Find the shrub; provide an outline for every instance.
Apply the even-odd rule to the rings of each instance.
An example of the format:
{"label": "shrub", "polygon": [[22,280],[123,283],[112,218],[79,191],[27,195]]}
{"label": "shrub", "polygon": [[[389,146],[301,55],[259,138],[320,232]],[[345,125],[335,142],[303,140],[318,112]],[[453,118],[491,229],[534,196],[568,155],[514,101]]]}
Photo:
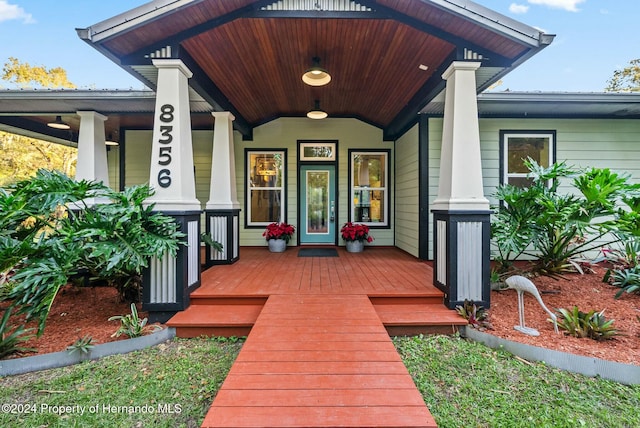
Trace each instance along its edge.
{"label": "shrub", "polygon": [[570,310],[562,308],[557,310],[560,315],[558,318],[558,327],[566,331],[569,335],[579,338],[587,337],[596,340],[604,340],[609,339],[619,334],[618,330],[613,327],[614,320],[607,320],[604,315],[604,310],[599,312],[593,310],[585,313],[581,311],[575,306]]}
{"label": "shrub", "polygon": [[608,282],[612,285],[621,289],[615,294],[615,299],[620,298],[625,293],[633,293],[640,294],[640,266],[636,265],[636,266],[620,269],[613,269],[607,270],[603,279],[604,282]]}
{"label": "shrub", "polygon": [[[42,334],[51,305],[61,287],[80,271],[86,271],[93,277],[104,279],[118,289],[123,299],[138,300],[141,274],[151,257],[160,257],[166,253],[175,254],[183,236],[173,218],[153,212],[153,205],[145,206],[144,201],[153,194],[149,186],[134,186],[122,192],[116,192],[100,183],[73,180],[59,172],[40,170],[33,178],[16,183],[7,190],[0,189],[0,274],[13,273],[9,280],[10,290],[8,296],[18,314],[25,314],[28,320],[38,319],[38,334]],[[89,198],[111,201],[88,208],[83,201]]]}
{"label": "shrub", "polygon": [[[532,185],[526,188],[518,188],[510,185],[500,186],[495,195],[502,203],[493,216],[491,231],[496,247],[497,254],[495,258],[503,269],[508,268],[510,262],[523,254],[537,259],[537,270],[544,274],[553,275],[576,269],[571,259],[600,247],[610,232],[616,232],[622,229],[634,231],[640,236],[640,217],[632,214],[634,206],[640,210],[640,198],[634,199],[628,196],[638,191],[638,185],[628,184],[628,176],[615,173],[607,169],[590,169],[582,172],[570,167],[563,162],[544,168],[529,158],[524,164],[529,168]],[[572,179],[573,192],[558,192],[560,181]],[[624,201],[632,210],[619,210],[616,204]],[[619,240],[613,237],[610,242]]]}
{"label": "shrub", "polygon": [[147,332],[152,330],[154,331],[162,328],[156,325],[152,326],[147,326],[147,318],[140,319],[138,315],[137,309],[134,303],[131,303],[131,314],[115,316],[108,318],[109,321],[119,320],[121,324],[117,331],[111,337],[118,337],[124,334],[130,338],[134,338],[142,336]]}
{"label": "shrub", "polygon": [[465,299],[462,306],[456,306],[456,310],[458,314],[468,321],[468,324],[475,328],[482,330],[487,329],[492,329],[491,325],[488,320],[488,313],[484,307],[476,305],[474,302],[467,299]]}
{"label": "shrub", "polygon": [[22,326],[17,326],[10,333],[9,319],[11,315],[11,309],[6,309],[0,322],[0,358],[19,352],[32,352],[36,349],[21,347],[20,344],[29,340],[33,335],[27,334],[34,329],[32,328],[26,329]]}
{"label": "shrub", "polygon": [[78,352],[82,354],[86,354],[90,352],[94,347],[93,343],[96,341],[89,335],[85,335],[84,337],[78,339],[71,345],[67,346],[67,351],[71,354]]}

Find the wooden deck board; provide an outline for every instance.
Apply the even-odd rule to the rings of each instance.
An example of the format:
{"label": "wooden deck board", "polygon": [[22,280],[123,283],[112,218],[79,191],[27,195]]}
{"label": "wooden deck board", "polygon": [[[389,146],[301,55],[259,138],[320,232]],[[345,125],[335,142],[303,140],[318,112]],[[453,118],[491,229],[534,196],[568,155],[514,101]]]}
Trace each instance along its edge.
{"label": "wooden deck board", "polygon": [[[435,423],[385,330],[367,295],[292,295],[272,295],[265,304],[249,336],[204,420],[203,427],[395,427],[435,427]],[[332,340],[313,340],[309,335],[324,335]]]}

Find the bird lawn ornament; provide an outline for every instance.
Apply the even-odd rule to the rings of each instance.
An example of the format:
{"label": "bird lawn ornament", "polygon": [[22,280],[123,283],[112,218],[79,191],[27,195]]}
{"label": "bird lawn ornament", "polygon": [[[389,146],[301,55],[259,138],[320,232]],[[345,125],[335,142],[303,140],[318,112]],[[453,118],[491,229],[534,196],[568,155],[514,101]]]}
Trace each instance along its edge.
{"label": "bird lawn ornament", "polygon": [[556,315],[549,310],[544,304],[536,287],[528,278],[522,276],[516,275],[506,279],[507,288],[514,289],[516,290],[518,298],[519,324],[518,326],[514,326],[514,329],[530,336],[539,336],[539,331],[533,328],[527,327],[526,328],[524,316],[524,292],[528,292],[534,296],[544,311],[548,313],[554,325],[554,329],[557,334],[559,332],[558,328]]}

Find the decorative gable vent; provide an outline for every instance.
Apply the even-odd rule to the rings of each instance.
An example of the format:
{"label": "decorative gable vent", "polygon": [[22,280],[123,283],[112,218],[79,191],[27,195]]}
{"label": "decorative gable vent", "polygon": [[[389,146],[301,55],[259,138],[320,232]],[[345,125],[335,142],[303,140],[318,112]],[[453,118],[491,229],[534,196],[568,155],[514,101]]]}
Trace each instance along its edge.
{"label": "decorative gable vent", "polygon": [[145,55],[144,57],[147,58],[156,59],[161,58],[166,59],[171,57],[172,50],[170,45],[167,46],[150,53]]}
{"label": "decorative gable vent", "polygon": [[469,49],[465,48],[464,49],[464,60],[481,60],[483,59],[483,55]]}
{"label": "decorative gable vent", "polygon": [[275,11],[340,11],[363,12],[370,12],[372,9],[351,0],[280,0],[262,8],[262,10]]}

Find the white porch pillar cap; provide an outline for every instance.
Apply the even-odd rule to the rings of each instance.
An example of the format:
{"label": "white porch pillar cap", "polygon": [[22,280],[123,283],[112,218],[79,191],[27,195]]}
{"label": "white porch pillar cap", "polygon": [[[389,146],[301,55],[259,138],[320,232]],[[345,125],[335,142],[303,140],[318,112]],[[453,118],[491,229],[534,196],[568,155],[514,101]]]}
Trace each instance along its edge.
{"label": "white porch pillar cap", "polygon": [[184,64],[182,60],[178,59],[152,59],[152,62],[155,67],[159,69],[164,68],[178,69],[188,78],[192,78],[193,74],[188,67]]}

